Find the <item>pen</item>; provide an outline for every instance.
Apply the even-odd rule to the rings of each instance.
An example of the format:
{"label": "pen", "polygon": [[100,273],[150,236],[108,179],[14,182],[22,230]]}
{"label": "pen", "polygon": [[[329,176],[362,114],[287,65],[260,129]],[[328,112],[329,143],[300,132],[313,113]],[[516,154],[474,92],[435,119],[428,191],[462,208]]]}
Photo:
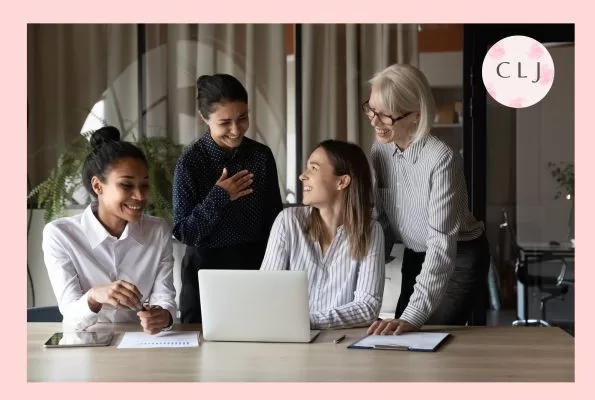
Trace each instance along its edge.
{"label": "pen", "polygon": [[336,344],[340,343],[341,342],[345,339],[346,336],[344,335],[341,336],[333,340],[335,341],[332,341]]}
{"label": "pen", "polygon": [[141,304],[139,309],[136,310],[138,311],[146,311],[150,308],[150,304],[148,299]]}

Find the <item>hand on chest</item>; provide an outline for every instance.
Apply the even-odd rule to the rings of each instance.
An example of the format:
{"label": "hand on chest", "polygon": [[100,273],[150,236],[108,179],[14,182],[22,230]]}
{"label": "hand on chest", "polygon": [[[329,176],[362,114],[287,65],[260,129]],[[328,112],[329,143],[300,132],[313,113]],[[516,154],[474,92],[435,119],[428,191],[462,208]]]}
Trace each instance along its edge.
{"label": "hand on chest", "polygon": [[216,168],[210,168],[209,184],[212,186],[220,179],[223,171],[225,168],[227,171],[227,177],[231,178],[236,176],[240,176],[242,171],[247,171],[253,174],[253,182],[252,187],[261,189],[264,187],[266,170],[262,164],[256,160],[249,160],[234,159],[230,160],[221,160],[218,164]]}

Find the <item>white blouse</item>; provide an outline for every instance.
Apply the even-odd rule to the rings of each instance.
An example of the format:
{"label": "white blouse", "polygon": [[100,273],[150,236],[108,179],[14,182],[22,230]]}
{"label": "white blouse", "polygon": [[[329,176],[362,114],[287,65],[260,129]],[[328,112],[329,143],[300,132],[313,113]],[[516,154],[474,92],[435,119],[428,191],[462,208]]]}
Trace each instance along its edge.
{"label": "white blouse", "polygon": [[170,226],[163,219],[144,215],[139,221],[127,224],[120,238],[112,237],[95,216],[96,202],[87,207],[83,213],[70,217],[61,218],[47,224],[44,229],[42,246],[46,268],[65,324],[72,325],[77,329],[84,329],[98,322],[139,322],[136,311],[117,309],[105,303],[97,314],[90,310],[87,301],[87,293],[93,287],[107,284],[119,280],[125,280],[135,285],[142,294],[141,302],[148,300],[151,305],[158,305],[169,311],[174,319],[176,314],[175,291],[173,283],[173,249]]}

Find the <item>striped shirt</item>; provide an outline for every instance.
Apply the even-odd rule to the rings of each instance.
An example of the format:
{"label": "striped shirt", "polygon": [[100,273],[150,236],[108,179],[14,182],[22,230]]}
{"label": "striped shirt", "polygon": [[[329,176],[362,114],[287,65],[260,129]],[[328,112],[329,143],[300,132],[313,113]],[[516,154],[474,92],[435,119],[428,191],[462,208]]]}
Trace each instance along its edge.
{"label": "striped shirt", "polygon": [[483,224],[476,221],[468,209],[466,184],[460,160],[454,150],[433,135],[428,136],[411,145],[403,152],[393,143],[381,144],[375,143],[372,148],[371,157],[376,179],[376,204],[380,222],[384,229],[407,247],[416,252],[426,252],[426,256],[407,307],[400,317],[416,326],[422,326],[439,303],[455,265],[457,241],[467,241],[479,237],[483,231]]}
{"label": "striped shirt", "polygon": [[266,270],[306,270],[308,278],[309,302],[311,328],[315,329],[364,325],[368,325],[377,319],[381,306],[384,287],[385,270],[384,263],[384,239],[381,227],[378,222],[372,221],[372,232],[369,253],[359,262],[350,257],[348,238],[343,226],[339,227],[331,244],[323,256],[319,242],[312,241],[303,229],[312,207],[291,207],[282,211],[277,217],[273,225],[261,269]]}

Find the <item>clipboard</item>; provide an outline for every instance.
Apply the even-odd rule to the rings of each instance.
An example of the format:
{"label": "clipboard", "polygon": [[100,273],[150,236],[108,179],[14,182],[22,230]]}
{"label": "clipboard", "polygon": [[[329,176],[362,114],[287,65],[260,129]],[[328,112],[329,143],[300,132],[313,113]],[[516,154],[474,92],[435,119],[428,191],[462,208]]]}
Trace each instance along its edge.
{"label": "clipboard", "polygon": [[435,352],[445,341],[451,335],[446,332],[410,332],[399,335],[368,335],[353,343],[347,348],[352,349],[387,350],[426,352]]}

